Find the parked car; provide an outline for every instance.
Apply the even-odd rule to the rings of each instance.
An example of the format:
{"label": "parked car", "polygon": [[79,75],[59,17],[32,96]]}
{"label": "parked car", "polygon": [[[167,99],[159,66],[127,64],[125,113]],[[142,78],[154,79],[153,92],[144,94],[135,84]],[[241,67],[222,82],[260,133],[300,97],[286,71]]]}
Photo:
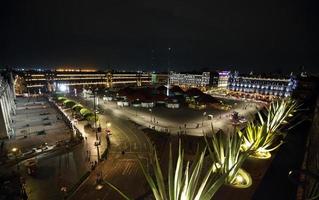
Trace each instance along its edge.
{"label": "parked car", "polygon": [[41,147],[39,147],[31,149],[36,153],[40,153],[44,151],[43,150]]}
{"label": "parked car", "polygon": [[53,149],[54,149],[55,145],[48,145],[44,147],[41,149],[44,151],[49,151]]}

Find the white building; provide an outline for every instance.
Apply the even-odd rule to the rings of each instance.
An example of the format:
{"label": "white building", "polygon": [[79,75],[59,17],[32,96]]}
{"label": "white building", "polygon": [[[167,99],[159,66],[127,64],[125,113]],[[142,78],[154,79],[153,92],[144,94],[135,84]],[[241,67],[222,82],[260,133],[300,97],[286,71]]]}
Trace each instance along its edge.
{"label": "white building", "polygon": [[13,85],[11,84],[0,75],[0,138],[6,138],[14,135],[14,131],[12,125],[12,114],[15,114],[15,101],[14,103],[15,95],[13,89]]}
{"label": "white building", "polygon": [[187,74],[175,73],[171,73],[169,76],[169,83],[172,85],[177,85],[196,86],[208,86],[210,83],[210,72],[204,72],[201,74]]}

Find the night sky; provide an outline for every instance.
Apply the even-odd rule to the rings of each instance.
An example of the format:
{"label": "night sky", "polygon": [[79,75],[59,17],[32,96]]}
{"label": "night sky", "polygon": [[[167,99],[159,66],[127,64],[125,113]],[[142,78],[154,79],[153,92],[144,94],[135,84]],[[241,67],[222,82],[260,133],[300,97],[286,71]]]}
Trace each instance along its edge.
{"label": "night sky", "polygon": [[[317,71],[319,65],[318,18],[318,0],[215,0],[193,1],[184,2],[176,0],[106,0],[102,1],[82,0],[44,1],[25,0],[25,1],[8,0],[0,4],[1,27],[0,62],[2,66],[8,65],[14,67],[69,65],[76,66],[94,66],[105,69],[110,67],[116,69],[167,70],[169,59],[170,69],[181,71],[206,68],[213,69],[238,69],[242,71],[292,71],[303,65],[309,71]],[[171,54],[167,53],[170,46]]]}

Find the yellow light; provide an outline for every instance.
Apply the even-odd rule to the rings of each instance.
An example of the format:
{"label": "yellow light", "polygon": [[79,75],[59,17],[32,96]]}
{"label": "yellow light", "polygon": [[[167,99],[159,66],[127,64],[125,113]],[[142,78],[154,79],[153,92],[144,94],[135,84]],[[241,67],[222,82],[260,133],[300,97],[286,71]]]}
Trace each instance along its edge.
{"label": "yellow light", "polygon": [[237,175],[236,178],[236,182],[240,184],[242,184],[244,181],[243,177],[241,175]]}
{"label": "yellow light", "polygon": [[256,152],[255,150],[255,153],[254,153],[249,156],[255,158],[260,159],[267,159],[271,158],[271,153],[269,152],[264,150],[263,148],[259,148]]}
{"label": "yellow light", "polygon": [[12,147],[12,152],[17,152],[18,148],[14,147],[13,149]]}
{"label": "yellow light", "polygon": [[106,124],[108,128],[111,127],[111,123],[110,122],[106,122],[108,123]]}
{"label": "yellow light", "polygon": [[252,179],[248,172],[247,173],[244,169],[240,168],[237,173],[232,182],[231,184],[230,182],[230,186],[237,188],[247,188],[251,186],[252,184]]}
{"label": "yellow light", "polygon": [[99,184],[96,186],[96,190],[101,190],[103,187],[103,185]]}

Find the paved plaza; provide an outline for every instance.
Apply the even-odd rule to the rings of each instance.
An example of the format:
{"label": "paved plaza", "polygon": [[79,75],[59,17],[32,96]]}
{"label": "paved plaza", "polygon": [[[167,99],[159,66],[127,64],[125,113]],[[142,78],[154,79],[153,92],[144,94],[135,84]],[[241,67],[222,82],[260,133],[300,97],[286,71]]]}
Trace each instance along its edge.
{"label": "paved plaza", "polygon": [[22,97],[18,97],[16,100],[16,105],[17,107],[15,116],[13,116],[14,131],[14,135],[10,139],[6,141],[6,148],[10,149],[13,147],[17,147],[23,152],[27,151],[44,143],[48,143],[50,145],[56,144],[56,141],[66,140],[70,139],[70,134],[71,130],[67,126],[58,114],[55,108],[52,107],[44,97],[32,97],[28,98]]}
{"label": "paved plaza", "polygon": [[[131,120],[141,125],[163,132],[168,132],[172,134],[177,134],[181,133],[194,136],[203,136],[203,133],[211,133],[212,125],[213,125],[215,131],[221,129],[227,132],[232,130],[233,126],[231,120],[231,115],[234,111],[238,112],[240,116],[245,116],[248,120],[252,118],[263,105],[259,103],[252,102],[236,101],[232,100],[228,102],[232,104],[232,109],[227,111],[208,108],[201,110],[197,110],[186,107],[184,107],[177,109],[171,109],[164,107],[159,107],[159,106],[149,109],[145,108],[123,107],[117,106],[116,102],[104,102],[100,106],[112,112],[116,115],[124,115]],[[209,119],[208,114],[213,117]],[[101,99],[100,102],[103,102]]]}

